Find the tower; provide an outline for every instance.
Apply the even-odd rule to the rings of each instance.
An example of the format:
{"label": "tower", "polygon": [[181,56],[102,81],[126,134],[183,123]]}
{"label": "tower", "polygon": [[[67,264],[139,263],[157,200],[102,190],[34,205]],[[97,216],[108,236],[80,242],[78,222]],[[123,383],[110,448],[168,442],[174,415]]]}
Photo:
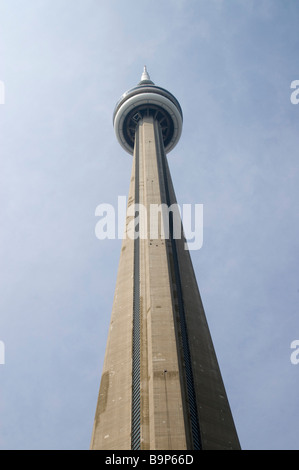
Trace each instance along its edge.
{"label": "tower", "polygon": [[[116,105],[113,118],[115,132],[120,145],[130,154],[134,154],[127,209],[126,232],[122,245],[110,325],[92,437],[91,449],[118,450],[171,450],[240,449],[237,435],[209,330],[189,252],[185,247],[185,240],[181,223],[178,231],[177,212],[168,209],[176,207],[176,199],[166,156],[176,145],[182,132],[183,115],[179,103],[171,93],[152,82],[145,67],[139,84],[124,94]],[[152,207],[166,208],[156,224],[152,219]]]}

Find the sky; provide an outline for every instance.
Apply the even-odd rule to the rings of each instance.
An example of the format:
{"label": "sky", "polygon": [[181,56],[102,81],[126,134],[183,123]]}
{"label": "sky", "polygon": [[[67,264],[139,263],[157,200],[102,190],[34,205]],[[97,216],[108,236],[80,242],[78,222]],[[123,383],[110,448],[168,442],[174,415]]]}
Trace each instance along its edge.
{"label": "sky", "polygon": [[89,448],[106,344],[120,252],[121,240],[100,240],[95,236],[96,206],[105,203],[117,206],[118,196],[128,196],[132,159],[117,143],[112,124],[113,107],[123,93],[138,83],[145,63],[153,81],[173,93],[180,102],[184,117],[182,137],[168,159],[179,204],[203,204],[203,246],[191,255],[219,363],[241,444],[244,450],[276,450],[299,449],[297,418],[299,409],[298,389],[299,364],[291,360],[291,343],[299,338],[299,223],[298,210],[299,188],[299,104],[291,102],[291,83],[299,78],[298,58],[299,42],[299,2],[295,0],[160,0],[156,2],[149,0],[0,0],[0,84],[5,96],[0,105],[0,343],[5,348],[5,358],[0,359],[0,449],[26,450],[53,449],[85,450]]}

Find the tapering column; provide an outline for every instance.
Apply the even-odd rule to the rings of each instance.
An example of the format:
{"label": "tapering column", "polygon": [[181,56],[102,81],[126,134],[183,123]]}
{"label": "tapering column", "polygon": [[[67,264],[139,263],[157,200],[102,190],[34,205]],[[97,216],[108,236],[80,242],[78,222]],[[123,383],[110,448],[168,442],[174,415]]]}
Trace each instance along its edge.
{"label": "tapering column", "polygon": [[168,91],[153,84],[145,67],[138,86],[124,94],[115,109],[114,124],[117,137],[123,148],[134,156],[128,203],[126,225],[126,235],[123,241],[107,346],[91,445],[92,449],[172,450],[241,449],[212,341],[189,253],[178,214],[175,194],[166,157],[179,140],[182,129],[182,113],[179,103]]}

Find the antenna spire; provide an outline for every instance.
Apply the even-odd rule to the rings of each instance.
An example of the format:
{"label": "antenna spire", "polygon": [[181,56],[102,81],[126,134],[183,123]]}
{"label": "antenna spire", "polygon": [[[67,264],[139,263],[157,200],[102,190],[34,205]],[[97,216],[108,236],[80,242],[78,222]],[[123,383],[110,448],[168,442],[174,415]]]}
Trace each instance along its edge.
{"label": "antenna spire", "polygon": [[142,84],[154,84],[151,80],[148,72],[147,69],[147,68],[145,64],[142,75],[141,76],[141,81],[139,82],[140,86]]}
{"label": "antenna spire", "polygon": [[150,80],[150,77],[148,73],[146,65],[145,64],[141,78],[141,81],[146,80]]}

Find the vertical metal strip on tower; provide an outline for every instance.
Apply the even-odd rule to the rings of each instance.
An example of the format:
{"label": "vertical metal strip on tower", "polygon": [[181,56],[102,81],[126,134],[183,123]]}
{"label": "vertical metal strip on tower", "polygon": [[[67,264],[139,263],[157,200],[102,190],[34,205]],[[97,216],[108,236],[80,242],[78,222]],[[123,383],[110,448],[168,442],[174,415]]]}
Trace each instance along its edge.
{"label": "vertical metal strip on tower", "polygon": [[[139,265],[140,261],[140,247],[139,234],[137,237],[135,231],[134,248],[134,266],[133,311],[133,336],[132,340],[133,344],[132,367],[132,425],[131,444],[132,450],[140,450],[140,269]],[[135,196],[134,200],[135,208],[135,218],[139,202],[139,131],[136,132],[135,153]],[[139,223],[135,228],[138,234]]]}
{"label": "vertical metal strip on tower", "polygon": [[[171,245],[173,260],[175,281],[177,292],[177,298],[179,310],[180,330],[181,345],[183,353],[183,360],[185,371],[185,375],[187,394],[188,411],[187,415],[190,416],[192,447],[195,450],[201,450],[202,447],[201,442],[200,429],[198,419],[198,414],[192,367],[192,363],[191,359],[185,315],[180,272],[176,244],[174,237],[173,218],[173,212],[169,210],[169,236]],[[169,208],[174,201],[170,201],[169,184],[167,177],[166,164],[166,157],[164,149],[161,145],[158,145],[159,151],[157,156],[160,155],[165,193],[167,207]],[[156,131],[160,133],[160,138],[156,138],[156,144],[162,142],[161,129],[159,124],[157,123]]]}

